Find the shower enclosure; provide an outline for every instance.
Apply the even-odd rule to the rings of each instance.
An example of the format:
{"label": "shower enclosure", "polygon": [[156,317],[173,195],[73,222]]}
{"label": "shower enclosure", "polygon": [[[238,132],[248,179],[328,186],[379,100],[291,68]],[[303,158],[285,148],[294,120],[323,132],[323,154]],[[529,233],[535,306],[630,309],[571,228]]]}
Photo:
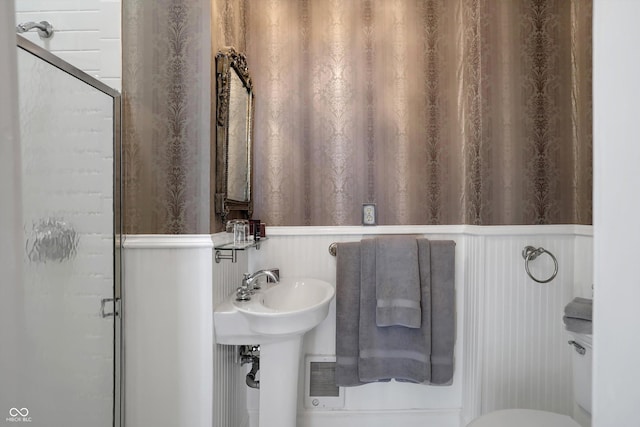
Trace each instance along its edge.
{"label": "shower enclosure", "polygon": [[21,378],[26,398],[8,414],[22,422],[26,416],[32,426],[108,427],[121,425],[121,386],[120,237],[120,96],[118,92],[25,39],[17,35],[20,127],[22,153],[22,191],[25,247],[23,257],[24,268],[23,307],[25,350],[21,357],[25,366]]}

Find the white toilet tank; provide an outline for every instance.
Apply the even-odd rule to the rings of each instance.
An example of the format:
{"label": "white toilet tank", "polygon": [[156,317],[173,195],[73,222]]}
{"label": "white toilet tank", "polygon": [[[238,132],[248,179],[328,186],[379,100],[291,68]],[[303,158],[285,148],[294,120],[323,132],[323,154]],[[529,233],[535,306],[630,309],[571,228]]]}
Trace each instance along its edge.
{"label": "white toilet tank", "polygon": [[582,409],[591,414],[592,392],[592,335],[578,334],[569,332],[570,343],[573,347],[572,354],[573,384],[574,397],[575,401]]}

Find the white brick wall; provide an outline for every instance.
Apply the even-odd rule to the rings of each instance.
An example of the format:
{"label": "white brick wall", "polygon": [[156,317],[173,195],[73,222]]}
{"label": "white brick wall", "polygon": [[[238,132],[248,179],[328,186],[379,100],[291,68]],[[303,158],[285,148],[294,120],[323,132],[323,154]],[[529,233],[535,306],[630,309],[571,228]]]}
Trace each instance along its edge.
{"label": "white brick wall", "polygon": [[16,10],[16,24],[32,21],[48,21],[53,25],[55,32],[53,37],[47,40],[40,39],[36,31],[22,34],[28,39],[49,50],[70,63],[119,91],[121,87],[121,0],[15,0]]}

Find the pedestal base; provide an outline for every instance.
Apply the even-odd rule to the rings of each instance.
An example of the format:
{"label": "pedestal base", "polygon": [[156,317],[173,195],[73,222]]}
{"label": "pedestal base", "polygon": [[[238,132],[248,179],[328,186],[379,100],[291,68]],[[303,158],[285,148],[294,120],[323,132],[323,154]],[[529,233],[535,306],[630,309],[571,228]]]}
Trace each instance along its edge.
{"label": "pedestal base", "polygon": [[275,343],[260,344],[260,380],[259,427],[296,427],[299,362],[300,358],[302,335],[287,340]]}

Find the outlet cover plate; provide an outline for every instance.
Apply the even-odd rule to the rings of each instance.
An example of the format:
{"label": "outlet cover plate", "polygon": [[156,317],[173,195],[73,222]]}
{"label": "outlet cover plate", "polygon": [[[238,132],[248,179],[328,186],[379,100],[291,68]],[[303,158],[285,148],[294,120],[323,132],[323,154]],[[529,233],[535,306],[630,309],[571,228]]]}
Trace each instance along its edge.
{"label": "outlet cover plate", "polygon": [[368,226],[377,225],[377,217],[376,204],[370,203],[368,204],[363,204],[362,209],[362,224]]}

